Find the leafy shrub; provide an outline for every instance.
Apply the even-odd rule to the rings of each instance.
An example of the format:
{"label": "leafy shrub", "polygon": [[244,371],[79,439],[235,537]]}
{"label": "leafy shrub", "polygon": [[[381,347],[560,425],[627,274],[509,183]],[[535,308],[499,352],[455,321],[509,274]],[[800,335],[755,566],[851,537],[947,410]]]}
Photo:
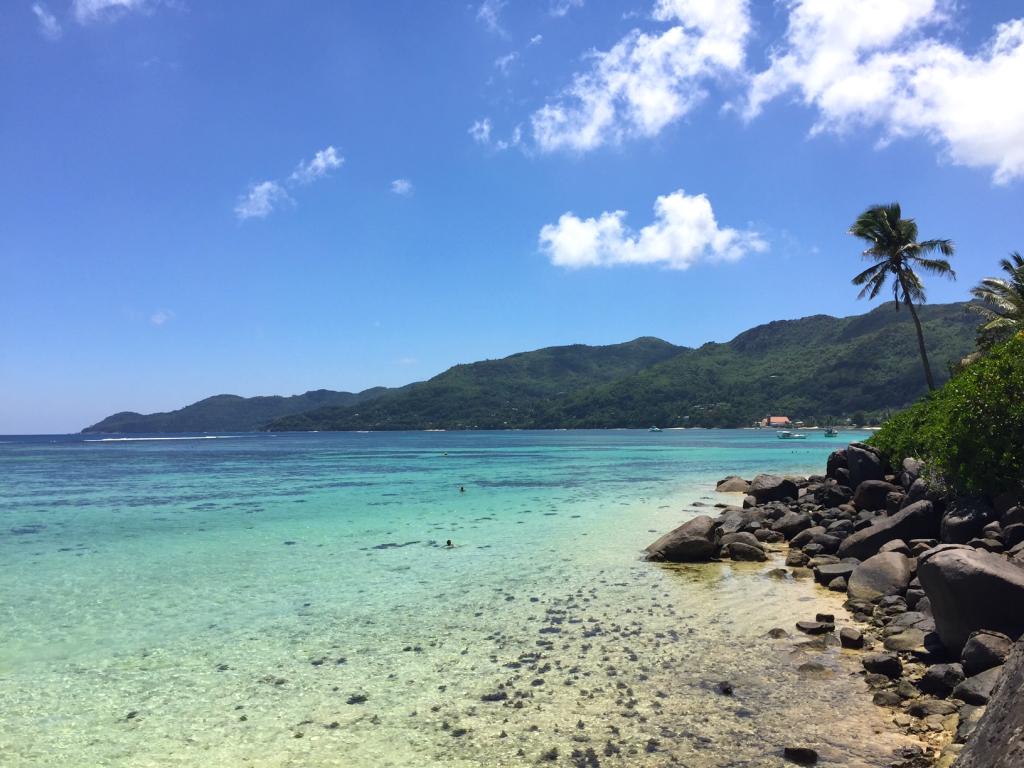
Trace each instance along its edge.
{"label": "leafy shrub", "polygon": [[923,459],[959,490],[993,493],[1024,489],[1024,332],[995,348],[986,356],[968,366],[941,388],[890,419],[870,442],[895,460],[910,456]]}

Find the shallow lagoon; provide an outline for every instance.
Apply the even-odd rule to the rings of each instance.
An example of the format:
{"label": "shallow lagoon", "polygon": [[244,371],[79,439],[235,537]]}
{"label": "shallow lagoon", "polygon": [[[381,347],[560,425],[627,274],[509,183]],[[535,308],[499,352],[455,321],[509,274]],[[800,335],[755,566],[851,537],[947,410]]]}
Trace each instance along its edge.
{"label": "shallow lagoon", "polygon": [[[694,513],[691,502],[715,503],[713,482],[725,474],[818,471],[837,440],[778,441],[771,431],[629,431],[244,435],[224,439],[88,442],[80,438],[2,438],[0,455],[0,763],[6,766],[485,766],[534,764],[555,748],[557,765],[779,766],[784,743],[816,745],[826,765],[887,766],[893,748],[907,741],[870,702],[853,654],[763,636],[823,609],[839,610],[841,600],[806,582],[780,582],[765,575],[775,564],[664,567],[639,561],[641,547]],[[720,679],[736,685],[732,698],[713,691]]]}

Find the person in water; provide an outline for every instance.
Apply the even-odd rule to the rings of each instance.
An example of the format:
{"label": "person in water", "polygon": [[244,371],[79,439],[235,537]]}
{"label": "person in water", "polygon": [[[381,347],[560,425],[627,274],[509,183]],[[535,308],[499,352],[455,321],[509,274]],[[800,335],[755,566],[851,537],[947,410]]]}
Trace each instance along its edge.
{"label": "person in water", "polygon": [[464,493],[465,491],[465,487],[460,485],[459,489],[460,493]]}
{"label": "person in water", "polygon": [[448,539],[446,542],[446,548],[453,548],[454,546],[452,540]]}

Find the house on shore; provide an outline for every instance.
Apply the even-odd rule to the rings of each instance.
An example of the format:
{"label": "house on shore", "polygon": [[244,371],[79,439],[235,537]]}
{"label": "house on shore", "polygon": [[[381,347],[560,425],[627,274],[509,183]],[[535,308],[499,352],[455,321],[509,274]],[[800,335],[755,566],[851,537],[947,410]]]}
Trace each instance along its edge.
{"label": "house on shore", "polygon": [[777,428],[784,428],[792,426],[792,423],[789,417],[785,416],[768,416],[760,422],[762,427]]}

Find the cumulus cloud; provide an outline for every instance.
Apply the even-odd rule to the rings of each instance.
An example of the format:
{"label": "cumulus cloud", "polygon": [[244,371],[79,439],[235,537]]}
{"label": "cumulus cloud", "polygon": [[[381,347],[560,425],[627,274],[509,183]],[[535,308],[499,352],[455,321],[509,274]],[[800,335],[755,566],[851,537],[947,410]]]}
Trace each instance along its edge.
{"label": "cumulus cloud", "polygon": [[317,152],[308,163],[300,162],[290,177],[293,182],[301,184],[307,184],[327,175],[333,170],[338,168],[344,163],[344,158],[339,155],[335,147],[329,146]]}
{"label": "cumulus cloud", "polygon": [[251,184],[246,193],[239,197],[234,210],[237,217],[241,220],[246,220],[252,218],[265,218],[278,206],[291,200],[286,190],[276,181],[267,180],[262,182]]}
{"label": "cumulus cloud", "polygon": [[72,9],[76,20],[81,24],[87,24],[99,21],[115,18],[121,14],[126,12],[146,9],[150,5],[149,0],[73,0]]}
{"label": "cumulus cloud", "polygon": [[636,233],[626,226],[626,211],[603,212],[599,217],[582,219],[570,212],[563,214],[556,224],[544,225],[539,234],[539,246],[554,265],[572,269],[640,264],[645,265],[657,264],[667,268],[683,270],[700,261],[735,261],[749,253],[766,251],[769,244],[755,231],[719,227],[709,201],[705,194],[689,196],[681,189],[655,199],[655,221]]}
{"label": "cumulus cloud", "polygon": [[533,137],[540,149],[586,151],[633,136],[653,136],[694,108],[706,96],[705,85],[714,77],[743,71],[745,44],[751,30],[747,0],[657,0],[652,16],[657,20],[674,24],[661,34],[646,34],[634,29],[608,51],[593,51],[589,56],[591,68],[576,75],[558,101],[544,105],[532,115]]}
{"label": "cumulus cloud", "polygon": [[50,12],[46,6],[41,3],[35,3],[30,7],[38,22],[40,33],[46,38],[54,41],[60,39],[63,33],[62,26],[54,14]]}
{"label": "cumulus cloud", "polygon": [[492,126],[490,118],[486,117],[477,120],[469,127],[468,132],[475,142],[482,144],[487,144],[490,142]]}
{"label": "cumulus cloud", "polygon": [[552,0],[549,13],[553,16],[558,17],[565,17],[572,9],[582,7],[584,4],[585,0]]}
{"label": "cumulus cloud", "polygon": [[743,113],[748,120],[758,115],[769,101],[794,90],[805,104],[818,110],[812,134],[828,131],[840,133],[869,126],[880,128],[880,144],[907,137],[922,137],[939,147],[944,158],[955,164],[993,169],[994,182],[1005,183],[1024,176],[1024,99],[1015,96],[1024,81],[1024,18],[1000,23],[984,46],[972,54],[935,37],[955,9],[953,0],[790,0],[786,44],[774,53],[769,67],[752,78]]}
{"label": "cumulus cloud", "polygon": [[408,196],[412,195],[414,191],[414,187],[411,181],[405,178],[400,178],[392,181],[390,186],[393,193],[404,196]]}

